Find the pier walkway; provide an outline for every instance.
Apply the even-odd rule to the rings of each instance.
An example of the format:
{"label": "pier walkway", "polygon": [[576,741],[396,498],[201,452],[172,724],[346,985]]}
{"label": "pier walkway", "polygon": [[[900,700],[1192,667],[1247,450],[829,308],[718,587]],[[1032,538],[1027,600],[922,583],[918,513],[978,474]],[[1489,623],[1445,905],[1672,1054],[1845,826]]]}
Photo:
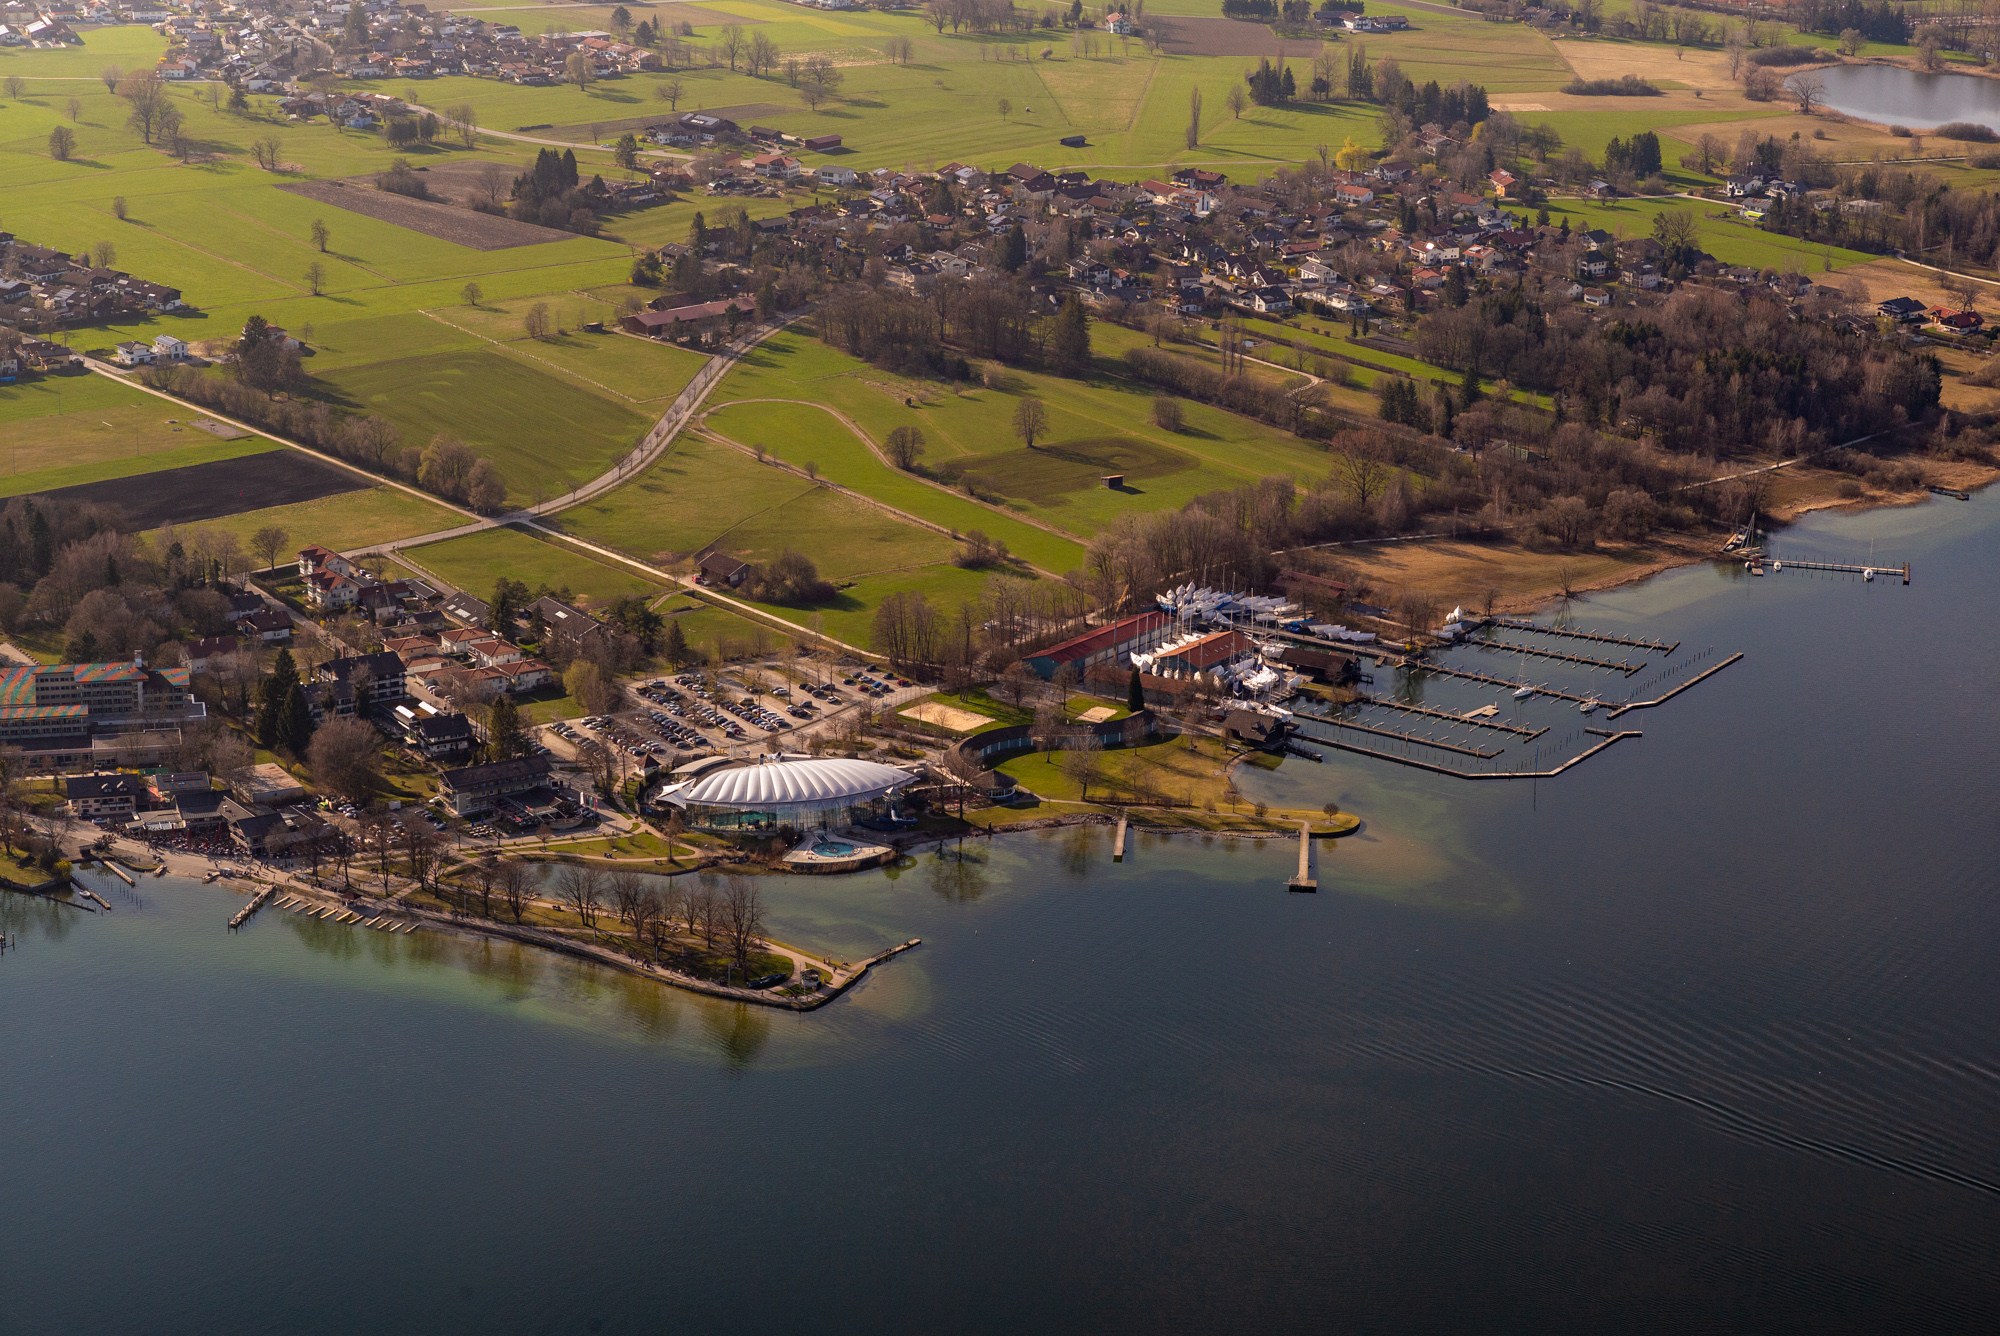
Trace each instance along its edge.
{"label": "pier walkway", "polygon": [[1499,628],[1645,650],[1670,655],[1678,648],[1681,642],[1666,643],[1658,640],[1623,636],[1607,633],[1543,625],[1526,620],[1502,617],[1488,618],[1488,624]]}
{"label": "pier walkway", "polygon": [[1540,736],[1548,731],[1546,727],[1532,728],[1491,719],[1456,714],[1432,708],[1365,695],[1356,695],[1356,703],[1442,721],[1511,734],[1529,740]]}
{"label": "pier walkway", "polygon": [[1588,668],[1622,673],[1628,677],[1639,671],[1644,664],[1620,660],[1614,661],[1560,651],[1516,644],[1476,637],[1462,639],[1461,643],[1494,652],[1523,654]]}

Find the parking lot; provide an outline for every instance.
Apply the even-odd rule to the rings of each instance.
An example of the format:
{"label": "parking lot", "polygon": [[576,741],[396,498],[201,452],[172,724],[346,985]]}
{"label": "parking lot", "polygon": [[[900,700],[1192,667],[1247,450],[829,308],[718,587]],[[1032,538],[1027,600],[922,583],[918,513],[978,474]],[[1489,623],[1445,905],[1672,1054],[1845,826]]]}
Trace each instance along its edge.
{"label": "parking lot", "polygon": [[801,678],[764,686],[770,666],[738,669],[718,673],[688,672],[626,684],[636,706],[610,715],[593,715],[546,725],[543,734],[572,755],[602,745],[625,766],[643,765],[647,758],[669,768],[701,757],[735,751],[767,750],[774,740],[812,727],[856,705],[887,704],[925,690],[906,679],[866,665],[823,670],[812,681]]}

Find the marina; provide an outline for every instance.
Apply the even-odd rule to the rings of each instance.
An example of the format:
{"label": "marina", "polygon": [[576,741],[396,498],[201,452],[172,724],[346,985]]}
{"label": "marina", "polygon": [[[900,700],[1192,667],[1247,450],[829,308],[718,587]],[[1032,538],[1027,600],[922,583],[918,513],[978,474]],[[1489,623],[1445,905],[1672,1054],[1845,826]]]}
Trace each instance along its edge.
{"label": "marina", "polygon": [[1655,639],[1624,636],[1575,628],[1545,625],[1522,619],[1507,617],[1487,618],[1487,624],[1497,628],[1645,650],[1670,655],[1679,648],[1681,641],[1665,642]]}
{"label": "marina", "polygon": [[1468,637],[1460,643],[1490,651],[1515,653],[1591,669],[1619,672],[1629,677],[1642,669],[1645,665],[1635,662],[1606,660],[1584,655],[1476,637]]}

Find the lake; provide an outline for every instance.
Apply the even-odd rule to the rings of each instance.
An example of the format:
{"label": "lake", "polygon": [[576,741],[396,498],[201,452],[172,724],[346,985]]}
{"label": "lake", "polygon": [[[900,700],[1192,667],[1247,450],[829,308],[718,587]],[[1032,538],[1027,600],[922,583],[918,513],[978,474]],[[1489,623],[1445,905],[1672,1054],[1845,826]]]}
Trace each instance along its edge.
{"label": "lake", "polygon": [[1929,130],[1953,122],[1974,123],[2000,132],[2000,81],[1965,74],[1932,74],[1881,64],[1853,64],[1826,68],[1815,72],[1825,85],[1825,105],[1834,111],[1881,124]]}
{"label": "lake", "polygon": [[707,1332],[791,1325],[822,1332],[1985,1332],[2000,1301],[2000,903],[1996,903],[2000,492],[1976,499],[1809,520],[1779,537],[1784,556],[1914,562],[1914,584],[1697,567],[1575,604],[1577,623],[1746,652],[1745,660],[1666,706],[1620,720],[1645,731],[1553,782],[1472,784],[1348,757],[1245,776],[1251,796],[1343,803],[1368,824],[1321,854],[1319,895],[1286,894],[1293,845],[1142,837],[1120,865],[1101,827],[992,841],[886,873],[769,882],[775,935],[855,954],[913,934],[926,940],[836,1004],[804,1016],[731,1006],[510,947],[368,933],[267,910],[238,935],[223,930],[241,897],[190,883],[148,880],[97,915],[0,894],[0,927],[24,944],[0,957],[6,1156],[0,1175],[0,1333]]}

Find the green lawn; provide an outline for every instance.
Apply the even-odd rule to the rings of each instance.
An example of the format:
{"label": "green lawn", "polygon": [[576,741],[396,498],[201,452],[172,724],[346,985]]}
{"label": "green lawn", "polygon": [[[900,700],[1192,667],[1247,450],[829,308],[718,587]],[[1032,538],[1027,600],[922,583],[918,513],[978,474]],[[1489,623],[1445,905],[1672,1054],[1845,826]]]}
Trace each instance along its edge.
{"label": "green lawn", "polygon": [[547,499],[600,474],[639,442],[652,420],[623,403],[594,394],[565,377],[531,366],[486,345],[476,349],[388,360],[342,370],[319,378],[353,407],[382,415],[397,425],[407,446],[420,448],[437,433],[455,434],[496,463],[516,503]]}
{"label": "green lawn", "polygon": [[1599,228],[1627,239],[1650,235],[1654,218],[1662,212],[1690,213],[1697,219],[1698,245],[1724,263],[1783,271],[1793,267],[1810,274],[1830,267],[1836,269],[1880,258],[1861,252],[1806,242],[1762,230],[1753,223],[1742,221],[1733,210],[1719,204],[1680,199],[1626,199],[1602,203],[1564,200],[1549,203],[1551,220],[1558,223],[1567,215],[1575,228]]}
{"label": "green lawn", "polygon": [[267,438],[248,436],[229,441],[192,425],[190,412],[101,375],[47,377],[0,387],[0,496],[18,495],[264,452],[279,447]]}
{"label": "green lawn", "polygon": [[[815,400],[839,409],[880,441],[899,425],[917,425],[927,438],[926,470],[1084,539],[1126,514],[1179,506],[1200,493],[1250,484],[1267,475],[1312,476],[1327,468],[1324,448],[1220,410],[1187,404],[1185,431],[1168,433],[1150,422],[1152,391],[1109,377],[1080,381],[1009,369],[999,373],[997,389],[976,384],[954,387],[887,375],[802,334],[789,332],[770,340],[731,372],[710,402],[770,398]],[[820,413],[799,406],[758,404],[715,411],[713,425],[747,444],[764,446],[795,463],[815,462],[841,482],[867,470],[863,447],[830,432]],[[1044,402],[1052,428],[1030,451],[1015,437],[1011,423],[1019,398],[1031,394]],[[904,480],[892,503],[919,513],[914,480]],[[1100,479],[1111,472],[1127,474],[1127,489],[1111,492]],[[888,469],[876,464],[873,481],[852,483],[875,492]],[[1028,552],[1003,533],[1013,550]]]}
{"label": "green lawn", "polygon": [[531,588],[565,589],[584,602],[602,604],[625,595],[655,593],[662,586],[626,568],[613,566],[521,530],[509,527],[488,530],[407,550],[404,555],[414,564],[457,587],[484,598],[502,575],[521,581]]}
{"label": "green lawn", "polygon": [[303,502],[246,512],[190,527],[228,531],[247,543],[250,534],[270,524],[286,530],[296,546],[316,544],[335,550],[349,550],[450,527],[464,520],[454,512],[390,487],[374,487]]}
{"label": "green lawn", "polygon": [[730,404],[724,397],[733,387],[727,381],[711,401],[726,404],[708,417],[707,428],[740,445],[763,449],[797,467],[813,466],[826,478],[880,500],[904,512],[963,534],[977,530],[1004,541],[1012,553],[1045,570],[1059,574],[1075,568],[1081,562],[1081,548],[1075,541],[887,465],[837,418],[821,407],[802,403],[750,402]]}

